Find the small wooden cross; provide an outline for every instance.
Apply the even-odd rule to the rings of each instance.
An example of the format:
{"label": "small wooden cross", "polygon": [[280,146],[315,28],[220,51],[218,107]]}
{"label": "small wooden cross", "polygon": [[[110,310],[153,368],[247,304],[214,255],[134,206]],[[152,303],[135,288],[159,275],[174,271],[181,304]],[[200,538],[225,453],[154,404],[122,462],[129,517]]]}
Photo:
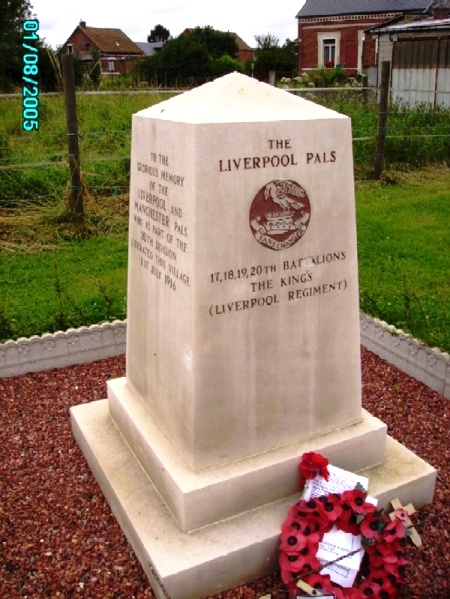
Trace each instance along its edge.
{"label": "small wooden cross", "polygon": [[408,504],[407,506],[403,506],[398,498],[390,501],[394,511],[389,514],[392,521],[396,518],[400,519],[404,524],[407,529],[408,535],[416,546],[421,546],[422,542],[421,538],[417,531],[413,526],[413,524],[409,517],[411,515],[416,512],[416,511],[412,503]]}

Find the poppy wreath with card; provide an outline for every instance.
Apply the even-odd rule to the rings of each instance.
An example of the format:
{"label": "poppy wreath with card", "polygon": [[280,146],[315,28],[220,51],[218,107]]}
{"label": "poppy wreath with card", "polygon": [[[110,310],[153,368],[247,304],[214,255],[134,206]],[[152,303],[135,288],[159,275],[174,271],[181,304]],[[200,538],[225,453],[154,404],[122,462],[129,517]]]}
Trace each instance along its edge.
{"label": "poppy wreath with card", "polygon": [[[366,501],[367,494],[361,487],[338,494],[332,493],[308,500],[303,499],[289,508],[287,517],[283,523],[279,548],[279,562],[282,580],[292,590],[301,586],[300,580],[315,591],[309,596],[332,595],[339,599],[363,599],[370,597],[381,599],[396,598],[398,585],[404,583],[399,569],[407,563],[402,553],[401,540],[408,534],[405,522],[407,516],[403,509],[398,509],[390,516],[379,510],[372,504]],[[367,573],[357,587],[342,587],[332,582],[329,575],[319,573],[324,567],[339,560],[323,564],[317,558],[318,547],[325,534],[331,530],[334,525],[339,530],[362,536],[362,544],[367,557]],[[328,460],[319,454],[311,452],[303,455],[302,460],[299,466],[302,483],[319,475],[328,480]]]}

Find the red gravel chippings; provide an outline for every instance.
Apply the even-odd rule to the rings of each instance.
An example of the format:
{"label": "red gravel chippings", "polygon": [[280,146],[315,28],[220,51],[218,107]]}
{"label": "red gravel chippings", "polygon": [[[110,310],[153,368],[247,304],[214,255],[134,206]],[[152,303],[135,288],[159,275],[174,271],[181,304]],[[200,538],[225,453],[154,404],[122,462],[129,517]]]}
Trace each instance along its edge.
{"label": "red gravel chippings", "polygon": [[[69,407],[105,397],[105,381],[123,375],[126,359],[122,356],[88,364],[0,379],[0,539],[0,597],[37,599],[44,598],[154,598],[146,576],[110,510],[73,437],[70,426]],[[408,543],[406,552],[409,564],[405,569],[406,585],[399,592],[400,599],[448,599],[450,595],[450,477],[450,402],[363,348],[362,355],[364,407],[388,424],[390,434],[439,470],[434,501],[412,517],[424,544],[419,549]],[[274,599],[286,597],[276,575],[215,595],[214,599],[242,598],[254,599],[271,592]]]}

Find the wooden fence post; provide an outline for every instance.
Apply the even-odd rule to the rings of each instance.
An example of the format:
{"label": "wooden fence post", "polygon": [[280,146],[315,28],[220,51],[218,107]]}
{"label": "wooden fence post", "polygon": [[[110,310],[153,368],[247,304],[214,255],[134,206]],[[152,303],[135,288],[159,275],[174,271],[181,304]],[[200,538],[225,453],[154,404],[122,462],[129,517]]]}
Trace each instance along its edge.
{"label": "wooden fence post", "polygon": [[374,170],[374,175],[375,179],[379,179],[384,169],[384,151],[386,132],[386,128],[388,117],[389,96],[390,84],[390,61],[382,61],[379,108],[378,125],[376,143]]}
{"label": "wooden fence post", "polygon": [[368,99],[368,75],[363,73],[361,81],[363,90],[362,93],[363,97],[363,101],[367,103]]}
{"label": "wooden fence post", "polygon": [[71,54],[65,54],[63,57],[63,79],[65,102],[68,143],[70,180],[71,182],[69,202],[70,211],[75,220],[81,221],[84,220],[84,209],[79,152],[78,137],[78,130],[76,106],[75,85],[74,70]]}

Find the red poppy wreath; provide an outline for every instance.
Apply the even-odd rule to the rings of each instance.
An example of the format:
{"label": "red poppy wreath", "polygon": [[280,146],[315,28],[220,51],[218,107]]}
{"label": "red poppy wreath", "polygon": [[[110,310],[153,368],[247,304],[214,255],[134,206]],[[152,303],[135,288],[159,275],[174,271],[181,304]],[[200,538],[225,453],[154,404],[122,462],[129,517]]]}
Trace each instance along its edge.
{"label": "red poppy wreath", "polygon": [[[282,579],[290,591],[290,597],[297,597],[298,588],[308,588],[314,592],[309,592],[310,596],[333,596],[337,599],[364,599],[368,597],[379,599],[391,599],[396,597],[398,585],[404,583],[399,569],[407,563],[404,558],[400,541],[408,534],[405,522],[410,523],[404,509],[398,509],[389,516],[366,500],[367,494],[363,489],[358,488],[340,493],[332,493],[308,500],[304,499],[290,507],[282,528],[279,550],[279,561]],[[328,574],[319,573],[332,562],[321,563],[317,557],[319,545],[323,538],[333,527],[353,535],[361,535],[367,561],[367,574],[358,586],[342,587],[333,582]],[[319,475],[328,480],[328,461],[322,455],[311,452],[303,455],[299,468],[302,483]]]}

